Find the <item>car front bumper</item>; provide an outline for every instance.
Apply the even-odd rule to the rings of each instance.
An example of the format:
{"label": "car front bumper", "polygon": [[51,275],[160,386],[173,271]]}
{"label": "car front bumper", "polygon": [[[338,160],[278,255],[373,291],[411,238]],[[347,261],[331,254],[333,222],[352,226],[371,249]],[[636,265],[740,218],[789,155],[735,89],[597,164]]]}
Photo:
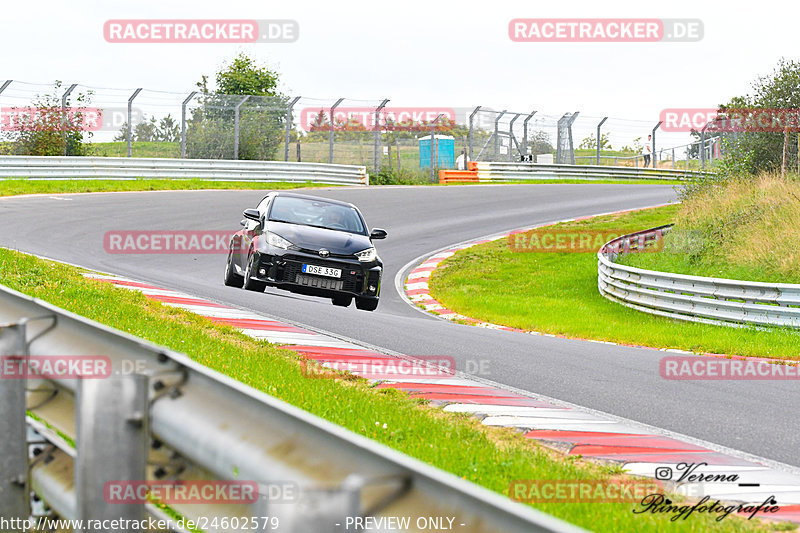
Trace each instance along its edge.
{"label": "car front bumper", "polygon": [[[378,261],[371,263],[363,263],[354,258],[331,257],[323,259],[318,255],[295,250],[283,250],[271,247],[267,250],[255,252],[253,277],[272,286],[298,293],[328,297],[336,295],[347,294],[360,298],[375,299],[379,298],[382,273],[382,265]],[[302,268],[304,264],[340,269],[342,277],[336,278],[304,274]]]}

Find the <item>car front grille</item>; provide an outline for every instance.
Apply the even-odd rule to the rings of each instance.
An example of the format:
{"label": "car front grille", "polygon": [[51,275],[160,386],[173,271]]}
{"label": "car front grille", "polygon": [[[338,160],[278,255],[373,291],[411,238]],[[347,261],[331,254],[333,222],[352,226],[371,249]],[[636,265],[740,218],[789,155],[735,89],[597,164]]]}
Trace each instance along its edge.
{"label": "car front grille", "polygon": [[364,276],[361,269],[350,264],[312,259],[306,260],[298,260],[288,259],[282,267],[277,269],[276,276],[277,281],[294,283],[298,283],[298,275],[308,277],[302,273],[302,268],[303,264],[340,269],[342,270],[342,276],[340,279],[342,283],[341,290],[357,293],[362,292],[364,281]]}

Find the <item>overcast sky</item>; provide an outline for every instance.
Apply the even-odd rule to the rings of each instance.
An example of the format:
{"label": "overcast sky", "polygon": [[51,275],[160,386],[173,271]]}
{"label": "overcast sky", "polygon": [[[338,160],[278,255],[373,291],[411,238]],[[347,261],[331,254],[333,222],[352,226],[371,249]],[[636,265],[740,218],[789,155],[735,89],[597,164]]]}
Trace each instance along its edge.
{"label": "overcast sky", "polygon": [[[582,1],[578,2],[401,0],[397,1],[282,2],[233,0],[151,1],[51,1],[4,2],[0,33],[3,54],[0,78],[50,84],[55,79],[97,87],[124,88],[146,87],[168,91],[189,92],[202,74],[211,74],[240,50],[279,71],[284,93],[327,99],[342,96],[371,100],[391,99],[390,105],[468,107],[479,105],[522,111],[533,109],[553,115],[579,110],[583,116],[641,120],[643,131],[652,128],[663,108],[715,106],[733,96],[746,93],[755,77],[770,73],[780,57],[798,58],[798,6],[792,2],[763,1],[749,4],[747,11],[730,2],[704,0],[659,2]],[[508,37],[508,22],[515,18],[697,18],[704,22],[704,39],[689,43],[516,43]],[[106,42],[102,30],[106,19],[292,19],[298,22],[301,36],[294,43],[210,44],[123,44]]]}

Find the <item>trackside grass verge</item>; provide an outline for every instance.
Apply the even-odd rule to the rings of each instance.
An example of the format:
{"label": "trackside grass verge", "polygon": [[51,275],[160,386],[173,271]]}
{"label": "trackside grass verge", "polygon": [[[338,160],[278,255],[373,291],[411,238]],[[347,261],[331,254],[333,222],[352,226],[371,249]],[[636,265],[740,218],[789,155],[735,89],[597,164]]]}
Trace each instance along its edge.
{"label": "trackside grass verge", "polygon": [[[517,328],[573,337],[660,348],[677,348],[696,352],[792,359],[799,359],[800,332],[779,328],[764,330],[697,324],[653,316],[607,300],[598,293],[596,253],[566,253],[518,252],[511,249],[506,238],[460,251],[442,263],[432,276],[429,285],[432,296],[446,307],[469,317]],[[675,219],[677,205],[600,217],[553,226],[565,230],[622,230],[630,232],[670,223]]]}
{"label": "trackside grass verge", "polygon": [[762,174],[761,176],[722,180],[701,187],[684,198],[676,217],[673,231],[665,238],[663,250],[658,253],[632,254],[623,257],[623,263],[641,268],[686,274],[742,280],[783,283],[800,283],[800,217],[800,182],[796,176],[785,178],[777,174]]}
{"label": "trackside grass verge", "polygon": [[[365,379],[341,376],[335,379],[309,379],[303,376],[299,354],[247,337],[231,327],[216,325],[207,319],[147,299],[144,295],[84,278],[77,268],[2,249],[0,253],[0,283],[78,314],[184,353],[208,367],[369,438],[501,494],[508,495],[510,483],[516,480],[569,480],[612,479],[619,476],[619,469],[585,462],[579,457],[568,457],[542,447],[510,429],[484,427],[473,417],[444,413],[393,389],[374,389]],[[669,514],[634,514],[635,503],[568,503],[547,501],[533,506],[546,512],[592,530],[605,532],[616,531],[768,531],[777,526],[730,517],[718,522],[707,514],[694,513],[686,520],[671,521]]]}
{"label": "trackside grass verge", "polygon": [[183,190],[223,189],[228,190],[257,190],[266,189],[271,190],[316,187],[330,187],[336,185],[325,185],[308,182],[302,183],[278,182],[244,182],[210,181],[195,179],[176,180],[162,179],[102,180],[41,180],[19,179],[5,179],[0,181],[0,196],[10,196],[26,194],[53,194],[132,191]]}

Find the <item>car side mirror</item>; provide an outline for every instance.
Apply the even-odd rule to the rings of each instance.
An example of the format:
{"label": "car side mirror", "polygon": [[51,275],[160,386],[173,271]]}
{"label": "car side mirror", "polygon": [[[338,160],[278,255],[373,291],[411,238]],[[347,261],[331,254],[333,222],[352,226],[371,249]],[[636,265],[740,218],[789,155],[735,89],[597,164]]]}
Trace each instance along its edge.
{"label": "car side mirror", "polygon": [[385,239],[387,237],[387,233],[386,230],[379,228],[373,228],[373,229],[370,235],[370,239],[373,240]]}
{"label": "car side mirror", "polygon": [[240,221],[240,225],[244,227],[245,225],[246,227],[247,222],[248,221],[244,219]]}
{"label": "car side mirror", "polygon": [[261,221],[259,211],[256,209],[245,209],[243,213],[243,216],[247,219],[259,222]]}

